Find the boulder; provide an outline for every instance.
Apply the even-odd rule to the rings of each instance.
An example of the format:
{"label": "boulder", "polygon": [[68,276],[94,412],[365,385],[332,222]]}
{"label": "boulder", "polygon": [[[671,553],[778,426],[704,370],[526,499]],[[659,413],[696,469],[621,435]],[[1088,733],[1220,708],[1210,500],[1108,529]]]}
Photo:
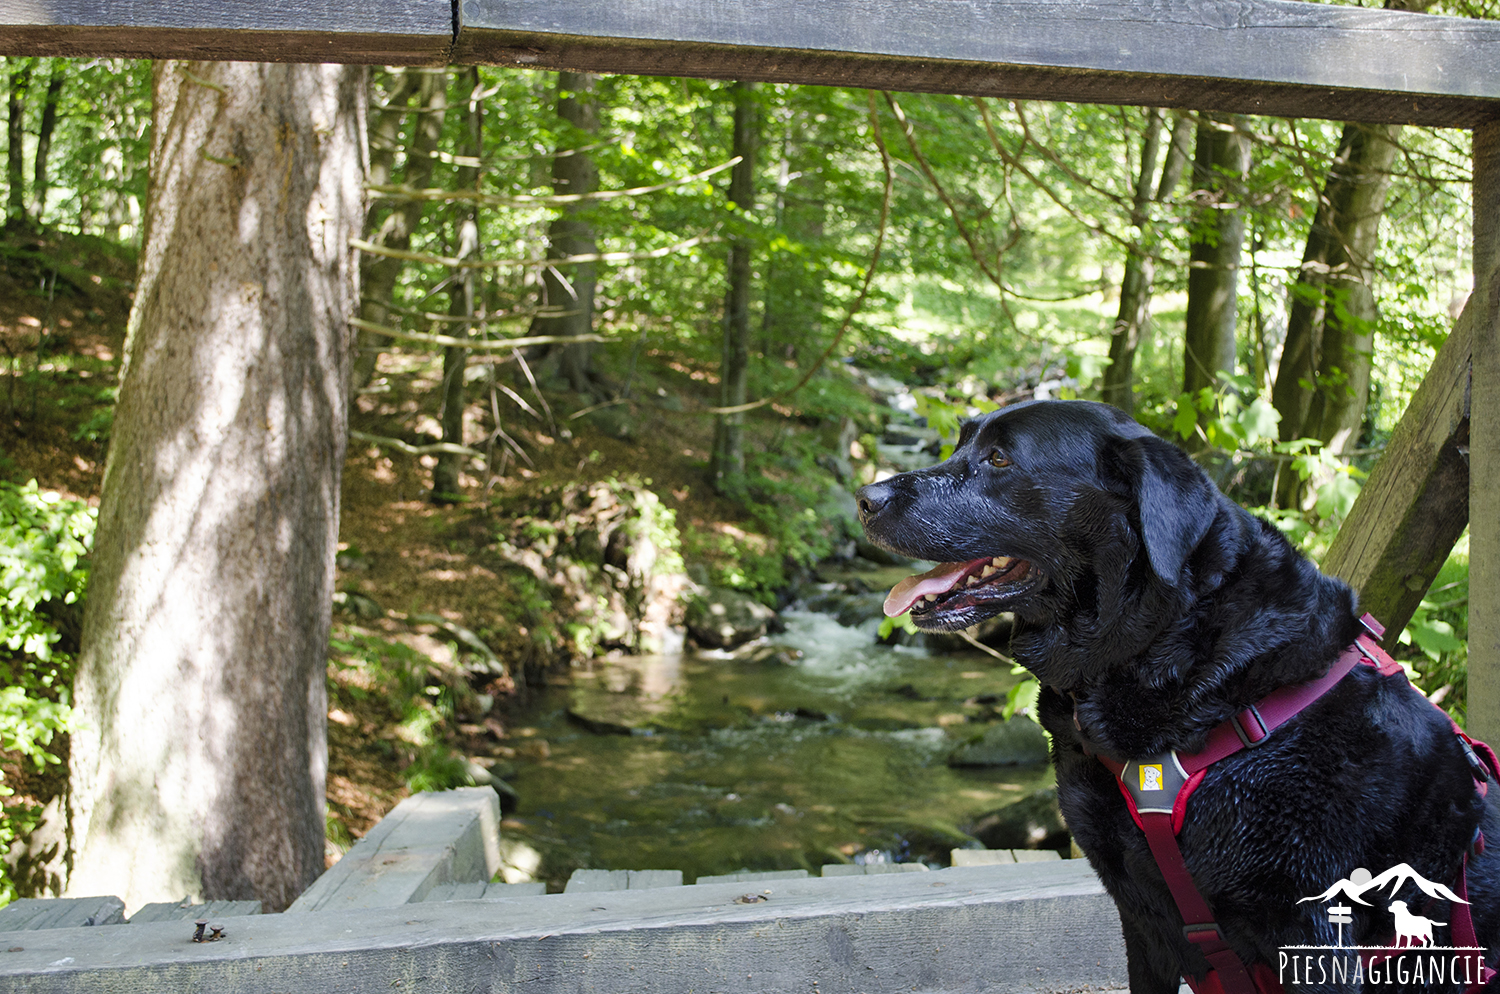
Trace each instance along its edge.
{"label": "boulder", "polygon": [[[1049,744],[1045,732],[1031,719],[1019,715],[1009,720],[992,724],[981,735],[958,747],[948,758],[948,765],[960,767],[986,767],[1043,763],[1049,760]],[[994,848],[1016,848],[1013,846],[995,846]]]}
{"label": "boulder", "polygon": [[1050,787],[1036,792],[1009,805],[981,816],[968,828],[969,834],[980,840],[988,849],[1050,849],[1067,852],[1071,841],[1058,806],[1056,788]]}
{"label": "boulder", "polygon": [[769,608],[745,594],[726,588],[704,587],[688,606],[685,619],[688,633],[702,647],[731,649],[765,635],[776,614]]}

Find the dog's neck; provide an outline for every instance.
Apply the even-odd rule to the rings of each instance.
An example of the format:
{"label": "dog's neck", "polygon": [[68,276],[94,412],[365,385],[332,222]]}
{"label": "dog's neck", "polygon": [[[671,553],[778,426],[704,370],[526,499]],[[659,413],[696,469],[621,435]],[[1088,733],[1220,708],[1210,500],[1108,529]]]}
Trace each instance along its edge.
{"label": "dog's neck", "polygon": [[[1323,575],[1279,534],[1236,507],[1211,546],[1199,549],[1180,583],[1172,587],[1144,575],[1133,601],[1103,610],[1078,610],[1072,617],[1045,625],[1019,615],[1012,647],[1016,659],[1035,674],[1041,682],[1073,701],[1078,732],[1093,748],[1124,759],[1156,755],[1171,749],[1195,751],[1211,728],[1280,687],[1319,677],[1358,633],[1353,592],[1340,581]],[[1253,557],[1258,567],[1251,572],[1239,568]],[[1140,619],[1169,619],[1148,628]]]}

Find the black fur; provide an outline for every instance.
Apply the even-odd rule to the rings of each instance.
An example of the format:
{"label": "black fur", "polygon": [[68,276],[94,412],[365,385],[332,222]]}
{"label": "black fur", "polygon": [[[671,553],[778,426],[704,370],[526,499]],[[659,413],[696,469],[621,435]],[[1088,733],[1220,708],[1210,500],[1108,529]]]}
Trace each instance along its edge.
{"label": "black fur", "polygon": [[[1015,613],[1012,653],[1043,683],[1038,715],[1052,736],[1060,804],[1070,829],[1120,909],[1134,994],[1171,994],[1181,973],[1201,974],[1207,964],[1181,935],[1181,917],[1110,772],[1082,746],[1126,760],[1201,748],[1208,730],[1275,689],[1321,676],[1359,632],[1354,593],[1300,556],[1277,530],[1224,497],[1186,455],[1110,406],[1048,400],[1015,405],[969,423],[948,461],[864,487],[857,498],[871,540],[901,554],[946,563],[1002,556],[1028,561],[1026,576],[918,604],[911,617],[922,628],[951,631],[1005,610]],[[1323,903],[1297,904],[1362,866],[1375,874],[1404,861],[1429,880],[1451,885],[1477,825],[1500,846],[1500,811],[1493,781],[1488,807],[1478,796],[1461,745],[1445,718],[1404,682],[1362,665],[1265,743],[1215,764],[1192,797],[1179,842],[1187,865],[1226,936],[1245,962],[1277,964],[1279,947],[1335,943]],[[1475,926],[1493,965],[1500,938],[1500,858],[1488,852],[1470,863],[1468,876]],[[1410,886],[1355,910],[1355,941],[1380,945],[1391,937],[1390,897],[1421,907],[1426,899]],[[1450,907],[1442,903],[1427,914],[1446,923]],[[1420,985],[1411,990],[1458,990],[1462,985]],[[1438,945],[1451,944],[1447,927],[1437,929]]]}

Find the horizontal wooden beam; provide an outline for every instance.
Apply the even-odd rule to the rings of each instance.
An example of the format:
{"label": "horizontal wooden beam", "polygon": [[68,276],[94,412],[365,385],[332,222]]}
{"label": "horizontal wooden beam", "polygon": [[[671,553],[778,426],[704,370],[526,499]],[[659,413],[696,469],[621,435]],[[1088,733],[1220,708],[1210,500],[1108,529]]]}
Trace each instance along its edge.
{"label": "horizontal wooden beam", "polygon": [[457,59],[559,69],[763,80],[1081,102],[1179,107],[1269,115],[1469,127],[1500,114],[1500,23],[1282,0],[858,0],[461,0]]}
{"label": "horizontal wooden beam", "polygon": [[864,876],[753,881],[493,899],[427,902],[397,907],[229,918],[220,941],[192,943],[193,923],[186,921],[0,933],[0,991],[33,994],[121,994],[144,991],[189,991],[278,994],[291,990],[338,994],[378,991],[525,991],[529,994],[575,994],[582,991],[646,994],[662,991],[733,991],[737,994],[782,994],[787,991],[960,992],[975,990],[1057,992],[1125,987],[1127,975],[1119,915],[1086,861],[1082,859]]}
{"label": "horizontal wooden beam", "polygon": [[452,4],[447,0],[361,0],[357,3],[311,0],[0,0],[0,55],[24,55],[300,62],[330,62],[387,65],[448,64],[455,34]]}
{"label": "horizontal wooden beam", "polygon": [[452,0],[370,0],[354,4],[312,0],[0,0],[0,54],[417,64],[477,62],[541,68],[776,81],[1081,102],[1145,105],[1345,120],[1472,127],[1500,116],[1500,23],[1291,0],[814,0],[461,0],[456,31]]}

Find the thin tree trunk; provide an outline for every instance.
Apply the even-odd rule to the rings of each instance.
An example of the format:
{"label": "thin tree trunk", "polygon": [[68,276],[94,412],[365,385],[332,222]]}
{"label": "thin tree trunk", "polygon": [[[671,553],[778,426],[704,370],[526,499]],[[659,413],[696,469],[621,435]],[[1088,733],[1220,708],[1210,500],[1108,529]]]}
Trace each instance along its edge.
{"label": "thin tree trunk", "polygon": [[1150,109],[1143,138],[1139,173],[1133,194],[1131,223],[1139,233],[1137,241],[1129,247],[1122,281],[1119,310],[1111,332],[1110,363],[1104,371],[1101,400],[1129,413],[1133,411],[1133,361],[1143,330],[1149,318],[1151,288],[1154,277],[1153,240],[1148,234],[1149,222],[1147,211],[1159,159],[1164,113],[1161,109]]}
{"label": "thin tree trunk", "polygon": [[[1278,431],[1283,441],[1306,437],[1316,438],[1338,454],[1356,444],[1367,401],[1377,313],[1372,288],[1374,274],[1371,262],[1379,243],[1379,224],[1385,207],[1401,126],[1346,124],[1338,152],[1326,178],[1292,298],[1287,333],[1273,390],[1273,403],[1282,416]],[[1299,504],[1305,484],[1294,474],[1283,473],[1278,482],[1277,503],[1287,507]]]}
{"label": "thin tree trunk", "polygon": [[34,178],[32,194],[33,216],[40,222],[44,214],[49,183],[48,172],[48,162],[51,142],[55,129],[60,94],[65,81],[64,68],[65,63],[61,60],[54,60],[40,120],[34,163]]}
{"label": "thin tree trunk", "polygon": [[[411,83],[404,81],[395,87],[385,107],[393,109],[405,106],[415,86],[419,108],[406,154],[404,184],[416,188],[430,187],[435,161],[434,153],[441,138],[447,105],[446,91],[448,76],[447,69],[408,69],[403,71]],[[361,260],[363,292],[360,315],[363,319],[386,327],[394,323],[389,305],[405,261],[395,258],[370,255]],[[412,234],[420,224],[425,204],[420,201],[398,201],[371,240],[376,244],[404,250],[410,247]],[[352,384],[355,391],[364,387],[373,379],[379,355],[389,340],[374,333],[360,332],[358,350],[353,363]],[[385,148],[399,144],[399,116],[394,112],[376,113],[376,132]],[[389,174],[394,153],[381,150],[385,157],[379,166]],[[377,161],[372,155],[372,168]]]}
{"label": "thin tree trunk", "polygon": [[26,98],[32,72],[32,60],[28,58],[11,59],[11,70],[9,78],[7,180],[8,189],[7,218],[8,222],[22,222],[27,217],[24,187],[24,123]]}
{"label": "thin tree trunk", "polygon": [[[721,372],[720,406],[729,407],[744,404],[748,399],[751,275],[751,244],[748,238],[737,237],[730,244],[727,266],[727,281]],[[733,154],[741,159],[732,169],[728,197],[732,209],[741,212],[752,211],[754,204],[754,164],[758,135],[754,83],[736,81],[730,88],[734,103]],[[716,426],[712,471],[715,488],[722,493],[736,491],[742,482],[745,470],[743,442],[743,413],[719,414]]]}
{"label": "thin tree trunk", "polygon": [[[469,349],[457,346],[444,348],[442,441],[458,445],[464,444],[463,417],[465,402],[465,374]],[[468,91],[464,115],[464,137],[459,149],[460,155],[477,159],[482,155],[482,106],[480,102],[481,86],[477,67],[471,67],[457,77],[458,85]],[[477,254],[480,245],[477,202],[460,203],[456,207],[457,258],[466,258]],[[433,496],[435,500],[449,500],[460,494],[460,470],[464,457],[456,453],[439,453],[434,472]],[[467,269],[454,275],[449,294],[449,315],[472,318],[475,311],[475,270]],[[481,170],[476,166],[461,166],[455,172],[455,189],[479,188]],[[450,325],[449,335],[467,339],[471,332],[471,324]]]}
{"label": "thin tree trunk", "polygon": [[82,724],[71,739],[70,802],[74,855],[67,893],[120,895],[129,912],[152,900],[260,899],[268,911],[282,910],[323,870],[326,755],[326,663],[346,426],[350,318],[357,299],[357,275],[347,243],[363,224],[364,67],[158,62],[155,69],[150,188],[146,231],[101,502],[75,689]]}
{"label": "thin tree trunk", "polygon": [[[592,333],[597,267],[593,262],[569,266],[566,273],[556,267],[548,267],[543,275],[540,303],[543,307],[561,309],[566,313],[536,317],[532,324],[531,335],[582,336]],[[597,98],[594,93],[594,75],[561,71],[558,75],[557,115],[576,131],[568,140],[575,146],[597,133],[599,125]],[[567,204],[549,228],[549,259],[597,252],[594,228],[589,218],[587,201]],[[556,368],[568,381],[572,390],[585,399],[592,400],[591,342],[552,346],[545,361],[548,368]],[[598,176],[592,157],[583,151],[554,157],[552,171],[554,191],[559,194],[587,194],[597,190]]]}
{"label": "thin tree trunk", "polygon": [[[1200,210],[1196,227],[1202,233],[1191,242],[1184,354],[1184,392],[1195,395],[1204,388],[1216,388],[1221,374],[1232,374],[1235,367],[1238,272],[1245,231],[1244,209],[1239,204],[1250,163],[1251,144],[1238,116],[1204,115],[1198,125],[1193,177],[1194,189],[1202,191],[1206,203]],[[1208,417],[1202,413],[1200,423]]]}

